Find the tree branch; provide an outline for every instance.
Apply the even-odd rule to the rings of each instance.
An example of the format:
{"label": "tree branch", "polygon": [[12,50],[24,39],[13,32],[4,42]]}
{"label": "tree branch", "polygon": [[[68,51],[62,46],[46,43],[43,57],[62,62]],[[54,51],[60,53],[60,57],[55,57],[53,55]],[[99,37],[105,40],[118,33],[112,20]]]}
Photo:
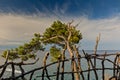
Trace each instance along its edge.
{"label": "tree branch", "polygon": [[[43,41],[44,42],[48,42],[46,41],[52,40],[56,38],[60,38],[64,40],[66,43],[66,40],[64,36],[59,36],[61,35],[57,36],[58,35],[54,36]],[[65,44],[59,41],[58,42],[58,43],[63,44]]]}

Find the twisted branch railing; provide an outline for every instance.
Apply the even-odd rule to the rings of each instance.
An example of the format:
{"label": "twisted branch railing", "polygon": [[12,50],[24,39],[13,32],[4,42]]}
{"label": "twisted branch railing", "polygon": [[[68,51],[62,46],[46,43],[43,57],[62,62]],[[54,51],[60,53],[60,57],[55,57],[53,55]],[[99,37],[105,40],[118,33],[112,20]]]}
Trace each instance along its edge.
{"label": "twisted branch railing", "polygon": [[[36,71],[40,71],[43,73],[41,73],[35,77],[37,78],[41,78],[39,79],[44,80],[44,78],[48,80],[52,80],[52,77],[56,78],[56,80],[64,80],[66,76],[64,75],[67,74],[72,74],[71,80],[72,79],[73,80],[74,78],[74,73],[79,73],[79,74],[81,78],[79,79],[84,80],[90,80],[91,75],[94,75],[90,72],[94,72],[95,77],[91,76],[96,80],[100,80],[98,79],[107,80],[112,80],[114,78],[115,80],[119,80],[120,78],[120,68],[119,63],[120,65],[120,59],[119,57],[120,53],[107,54],[106,52],[102,54],[90,54],[86,53],[83,49],[83,54],[85,55],[81,56],[79,53],[76,52],[76,57],[67,59],[63,58],[65,59],[58,59],[58,61],[47,64],[46,62],[49,55],[49,53],[46,54],[43,61],[43,66],[38,68],[36,68],[26,72],[24,71],[23,67],[20,66],[25,65],[34,65],[38,60],[38,58],[35,62],[31,63],[20,63],[8,62],[6,59],[5,64],[4,64],[0,66],[0,70],[1,68],[2,70],[0,74],[0,79],[3,80],[15,80],[20,79],[24,80],[25,79],[25,75],[31,74],[30,75],[29,80],[32,80],[33,76]],[[63,67],[66,67],[65,61],[66,62],[68,62],[73,60],[73,59],[77,61],[78,71],[74,72],[76,71],[63,71],[60,69],[66,69],[64,68]],[[3,76],[8,65],[11,65],[12,69],[12,75],[7,78],[3,78]],[[22,73],[20,75],[16,76],[15,75],[15,66],[19,66]],[[53,74],[49,74],[49,67],[53,65],[57,65],[55,69],[55,71],[53,71]],[[95,58],[101,62],[102,63],[98,65],[101,65],[101,67],[96,67],[98,66],[94,67],[96,64],[97,66],[97,62],[95,65],[93,63]],[[88,69],[83,69],[84,66],[82,66],[82,62],[80,62],[84,59],[85,59],[88,67]],[[108,79],[104,78],[106,77],[105,74],[106,70],[110,70],[112,73]],[[109,63],[113,66],[108,67],[107,68],[105,63]],[[114,56],[114,59],[112,60],[108,58],[110,56]],[[101,71],[101,74],[102,77],[97,76],[100,75],[99,73],[98,75],[98,71]],[[83,74],[86,73],[87,73],[87,77]],[[64,64],[64,66],[61,64],[65,63]],[[70,68],[72,67],[67,67],[69,68]],[[60,66],[62,65],[62,67]],[[60,77],[61,76],[63,77]]]}

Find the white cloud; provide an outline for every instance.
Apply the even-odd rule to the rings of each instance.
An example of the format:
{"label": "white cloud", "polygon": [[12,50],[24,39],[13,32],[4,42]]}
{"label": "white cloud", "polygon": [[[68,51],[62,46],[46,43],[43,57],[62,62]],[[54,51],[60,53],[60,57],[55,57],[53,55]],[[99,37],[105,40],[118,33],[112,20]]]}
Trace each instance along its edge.
{"label": "white cloud", "polygon": [[[46,28],[51,25],[53,21],[58,20],[59,18],[52,15],[53,16],[48,17],[44,17],[33,15],[34,16],[20,15],[11,15],[13,14],[7,15],[1,14],[0,17],[0,45],[17,45],[22,44],[26,41],[30,40],[31,38],[35,32],[43,33]],[[83,36],[83,40],[94,41],[95,41],[96,37],[100,32],[101,34],[101,42],[103,43],[107,42],[111,43],[115,43],[114,42],[119,44],[120,38],[119,36],[120,32],[120,16],[117,16],[109,18],[103,19],[94,20],[89,19],[86,17],[66,17],[60,16],[60,20],[61,20],[66,23],[72,20],[73,18],[74,22],[73,24],[75,24],[79,23],[79,26],[76,28],[78,29],[82,32]]]}
{"label": "white cloud", "polygon": [[117,17],[118,16],[110,18],[104,19],[95,20],[83,19],[83,20],[80,25],[79,30],[80,28],[83,33],[83,36],[85,36],[85,38],[90,40],[94,40],[96,36],[100,33],[101,33],[101,38],[102,40],[107,42],[108,41],[120,41],[120,38],[116,35],[119,35],[120,33],[120,26],[119,28],[120,24],[120,17],[119,16]]}
{"label": "white cloud", "polygon": [[53,14],[54,15],[60,18],[61,18],[62,14],[64,16],[67,11],[69,8],[69,7],[72,3],[69,1],[65,1],[64,3],[59,5],[60,4],[56,3],[54,8],[52,12]]}
{"label": "white cloud", "polygon": [[27,16],[13,15],[9,14],[11,15],[0,15],[0,45],[5,45],[9,44],[7,45],[12,45],[13,42],[13,45],[18,44],[19,44],[26,41],[27,40],[31,39],[31,38],[35,32],[43,33],[43,32],[46,28],[47,27],[54,21],[54,18],[42,18],[34,16]]}

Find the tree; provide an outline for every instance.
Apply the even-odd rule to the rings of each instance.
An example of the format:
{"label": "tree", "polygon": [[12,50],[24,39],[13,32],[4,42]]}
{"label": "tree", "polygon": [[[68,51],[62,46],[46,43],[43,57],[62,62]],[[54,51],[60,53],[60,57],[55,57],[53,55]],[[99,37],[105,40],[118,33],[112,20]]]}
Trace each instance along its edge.
{"label": "tree", "polygon": [[[41,38],[40,34],[36,34],[35,32],[34,37],[35,38],[31,38],[33,39],[28,43],[23,44],[25,45],[20,46],[17,48],[9,50],[9,52],[8,56],[9,54],[8,59],[14,61],[16,59],[21,59],[22,63],[23,61],[27,61],[29,59],[35,59],[36,57],[35,53],[39,50],[44,50],[43,46],[41,45],[40,36]],[[5,50],[2,55],[2,57],[6,58],[7,56],[7,52],[8,50]]]}
{"label": "tree", "polygon": [[[8,59],[12,61],[12,62],[16,59],[20,59],[22,63],[27,60],[33,58],[31,59],[35,59],[36,57],[36,55],[34,53],[39,50],[44,50],[43,45],[41,44],[43,44],[47,45],[52,44],[52,47],[50,49],[50,55],[51,55],[53,60],[60,60],[60,59],[64,60],[65,58],[65,52],[68,51],[70,55],[71,61],[72,61],[71,63],[72,71],[78,71],[78,67],[76,61],[74,59],[74,55],[75,57],[74,52],[74,46],[79,43],[79,42],[82,38],[82,35],[80,31],[76,29],[76,26],[73,26],[72,23],[73,21],[68,23],[68,24],[63,23],[60,21],[54,21],[52,25],[48,28],[47,28],[43,34],[44,35],[40,35],[39,33],[34,35],[35,37],[28,43],[23,44],[25,45],[20,46],[17,48],[9,50],[9,54],[8,52],[7,54],[8,51],[4,51],[2,55],[3,57]],[[77,80],[81,79],[79,77],[79,73],[75,73],[76,80]],[[14,71],[14,67],[13,65],[13,69]],[[63,71],[64,73],[64,69],[62,69]],[[64,62],[63,65],[61,66],[64,66]]]}
{"label": "tree", "polygon": [[[63,23],[60,21],[55,21],[50,27],[46,29],[46,30],[43,34],[42,39],[43,43],[47,45],[48,44],[53,44],[59,46],[63,49],[68,50],[69,53],[71,58],[74,58],[73,46],[79,43],[79,42],[82,38],[82,35],[80,31],[76,29],[76,26],[71,25],[73,21],[68,23],[68,24]],[[74,71],[77,71],[77,65],[75,60],[73,60],[72,63],[72,67],[74,67]],[[76,80],[79,80],[79,75],[75,73],[76,77]],[[59,50],[58,51],[59,53]]]}
{"label": "tree", "polygon": [[[4,74],[5,70],[10,63],[12,70],[12,77],[16,76],[15,75],[15,65],[19,66],[20,69],[22,73],[20,74],[23,74],[25,72],[23,68],[22,69],[22,65],[30,65],[35,64],[38,60],[37,58],[36,61],[32,63],[24,63],[24,61],[26,61],[30,59],[35,59],[36,58],[36,54],[35,53],[39,50],[44,50],[44,49],[41,42],[40,37],[41,37],[40,34],[34,34],[34,38],[32,38],[32,40],[28,43],[23,44],[25,45],[20,46],[17,48],[9,50],[5,50],[2,55],[2,57],[6,58],[6,61],[4,65],[6,66],[4,67],[3,68],[3,69],[0,75],[1,78],[3,74]],[[22,61],[18,62],[14,61],[17,59],[20,59]],[[24,76],[22,76],[22,80],[25,80]],[[6,62],[9,60],[11,62]]]}

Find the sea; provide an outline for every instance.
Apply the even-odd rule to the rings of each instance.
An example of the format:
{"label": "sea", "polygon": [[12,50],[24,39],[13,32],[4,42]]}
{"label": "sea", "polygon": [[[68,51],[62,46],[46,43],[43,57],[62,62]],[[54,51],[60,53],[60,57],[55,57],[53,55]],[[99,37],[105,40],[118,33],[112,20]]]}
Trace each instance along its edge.
{"label": "sea", "polygon": [[[38,59],[39,57],[39,60],[36,64],[32,65],[27,65],[23,66],[23,67],[26,73],[27,72],[31,70],[39,67],[41,67],[43,66],[43,59],[45,55],[48,51],[43,52],[41,51],[40,51],[36,53],[37,57]],[[55,74],[57,70],[57,64],[53,64],[55,65],[52,65],[48,67],[47,66],[48,74],[51,75],[55,75]],[[119,50],[99,50],[98,49],[97,54],[105,54],[105,52],[108,54],[115,54],[119,52],[120,52]],[[41,80],[42,70],[39,70],[35,72],[33,76],[32,80]],[[11,67],[10,65],[9,65],[6,70],[3,76],[4,78],[12,76],[11,75],[11,70],[12,72]],[[86,59],[82,59],[81,62],[81,64],[82,70],[86,70],[88,69],[88,65]],[[70,61],[66,61],[65,64],[65,72],[67,72],[71,71],[71,67],[69,66],[71,66],[71,62]],[[112,76],[113,72],[112,74],[113,71],[109,70],[105,70],[105,77],[109,77]],[[105,61],[105,68],[111,68],[114,66],[109,62]],[[66,78],[63,80],[72,80],[72,78],[71,74],[65,74],[64,78]],[[18,66],[16,66],[15,69],[16,69],[15,72],[16,74],[15,75],[17,76],[21,74],[20,70]],[[94,73],[95,72],[91,71],[90,78],[89,80],[96,80],[95,77]],[[101,61],[99,60],[97,60],[96,66],[97,68],[101,68],[102,66]],[[98,70],[100,71],[97,71],[97,72],[99,76],[98,75],[99,80],[102,80],[102,71]],[[0,56],[0,65],[3,65],[5,61],[5,59]],[[92,50],[85,50],[85,52],[89,54],[93,54],[95,52]],[[115,57],[116,56],[108,56],[110,57],[106,57],[106,58],[111,60],[113,61]],[[48,57],[47,62],[47,64],[52,63],[51,58],[52,57]],[[87,72],[82,73],[84,74],[85,80],[87,80]],[[30,74],[28,75],[27,75],[24,77],[28,80],[29,80]],[[25,63],[29,63],[34,62],[34,60],[29,60]],[[56,80],[56,77],[51,77],[50,76],[51,80]],[[67,52],[66,54],[66,58],[69,58],[69,54]],[[83,55],[83,54],[81,50],[79,52],[82,57]],[[2,54],[3,50],[0,50],[0,55]],[[0,69],[0,73],[1,71],[3,69]],[[48,80],[46,77],[45,80]],[[60,79],[60,76],[59,77]]]}

